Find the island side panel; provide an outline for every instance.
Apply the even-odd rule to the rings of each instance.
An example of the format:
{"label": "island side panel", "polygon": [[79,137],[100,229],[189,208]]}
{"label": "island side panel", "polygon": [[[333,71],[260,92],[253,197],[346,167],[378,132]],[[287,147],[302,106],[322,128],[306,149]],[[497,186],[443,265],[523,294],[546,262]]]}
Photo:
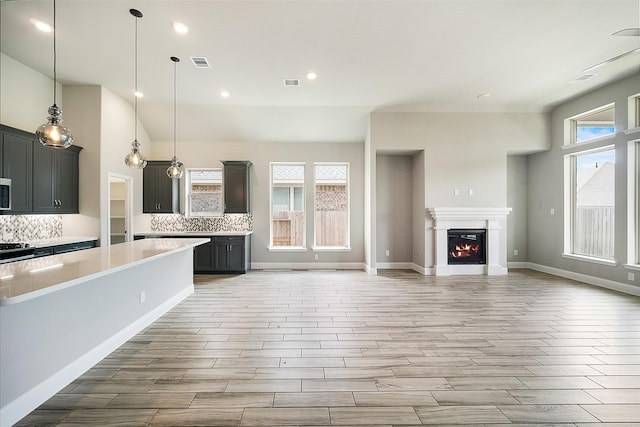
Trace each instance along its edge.
{"label": "island side panel", "polygon": [[193,292],[193,248],[186,249],[120,270],[59,291],[15,304],[0,306],[0,425],[10,425],[34,409]]}

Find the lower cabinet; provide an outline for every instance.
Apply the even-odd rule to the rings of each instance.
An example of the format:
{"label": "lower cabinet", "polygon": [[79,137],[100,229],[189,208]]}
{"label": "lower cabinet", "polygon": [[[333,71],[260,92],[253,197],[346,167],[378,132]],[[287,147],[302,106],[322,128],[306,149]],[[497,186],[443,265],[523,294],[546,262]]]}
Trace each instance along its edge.
{"label": "lower cabinet", "polygon": [[34,253],[34,257],[40,257],[53,255],[93,248],[97,245],[95,240],[91,240],[57,245],[44,247],[39,247],[35,249]]}
{"label": "lower cabinet", "polygon": [[213,236],[210,243],[194,247],[194,273],[206,274],[209,273],[246,273],[250,268],[250,236]]}

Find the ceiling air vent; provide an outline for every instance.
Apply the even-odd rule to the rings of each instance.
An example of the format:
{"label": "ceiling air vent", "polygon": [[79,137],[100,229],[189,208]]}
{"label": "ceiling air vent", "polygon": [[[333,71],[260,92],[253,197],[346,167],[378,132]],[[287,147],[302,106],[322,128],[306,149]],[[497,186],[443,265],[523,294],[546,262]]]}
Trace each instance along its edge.
{"label": "ceiling air vent", "polygon": [[575,83],[584,81],[589,79],[595,76],[595,74],[583,74],[577,77],[573,80],[570,82],[575,82]]}
{"label": "ceiling air vent", "polygon": [[206,57],[189,57],[196,68],[211,68],[211,67]]}
{"label": "ceiling air vent", "polygon": [[300,84],[300,83],[299,79],[284,79],[284,86],[299,86]]}

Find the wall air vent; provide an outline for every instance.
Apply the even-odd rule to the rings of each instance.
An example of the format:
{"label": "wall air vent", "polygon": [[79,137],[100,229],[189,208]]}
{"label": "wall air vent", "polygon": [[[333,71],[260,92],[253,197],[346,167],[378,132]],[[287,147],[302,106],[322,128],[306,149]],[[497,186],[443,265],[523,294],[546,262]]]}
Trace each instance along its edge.
{"label": "wall air vent", "polygon": [[196,68],[211,68],[211,67],[206,57],[189,57]]}
{"label": "wall air vent", "polygon": [[299,79],[284,79],[284,86],[299,86],[300,84],[300,83]]}

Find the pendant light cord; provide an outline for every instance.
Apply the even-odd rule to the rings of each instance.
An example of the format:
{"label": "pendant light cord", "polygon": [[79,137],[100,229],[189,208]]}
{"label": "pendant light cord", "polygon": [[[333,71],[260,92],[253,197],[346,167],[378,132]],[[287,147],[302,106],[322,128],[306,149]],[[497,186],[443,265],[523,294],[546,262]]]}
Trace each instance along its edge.
{"label": "pendant light cord", "polygon": [[176,132],[177,126],[177,116],[176,112],[177,108],[177,76],[176,78],[177,70],[177,61],[174,61],[174,112],[173,116],[174,126],[173,132],[174,146],[174,159],[176,156],[176,140],[177,130]]}
{"label": "pendant light cord", "polygon": [[134,141],[138,142],[137,141],[138,131],[138,122],[137,118],[138,114],[138,17],[134,15],[135,19],[135,33],[134,56]]}
{"label": "pendant light cord", "polygon": [[53,105],[56,106],[57,92],[57,76],[56,65],[57,61],[56,40],[56,0],[53,0],[53,66],[54,88],[54,94]]}

